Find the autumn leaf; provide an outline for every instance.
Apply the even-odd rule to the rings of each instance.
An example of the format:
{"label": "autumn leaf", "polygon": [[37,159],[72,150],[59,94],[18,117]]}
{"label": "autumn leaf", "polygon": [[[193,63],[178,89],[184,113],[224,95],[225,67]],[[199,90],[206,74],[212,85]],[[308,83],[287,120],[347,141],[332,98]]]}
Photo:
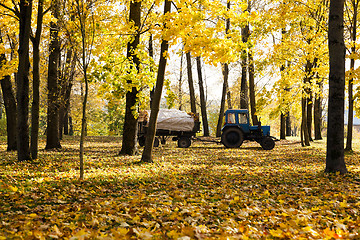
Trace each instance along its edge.
{"label": "autumn leaf", "polygon": [[324,142],[313,148],[303,148],[289,141],[277,142],[276,151],[261,151],[256,143],[246,142],[241,149],[228,149],[213,143],[194,142],[190,148],[185,149],[177,148],[176,142],[169,142],[154,150],[154,164],[138,164],[140,156],[119,156],[119,138],[92,137],[87,146],[84,181],[78,181],[77,142],[72,138],[66,137],[62,144],[63,148],[56,151],[40,151],[41,162],[15,162],[15,154],[3,151],[0,161],[0,205],[0,239],[172,239],[308,239],[355,239],[359,237],[360,222],[358,217],[360,193],[359,184],[360,159],[357,152],[345,157],[350,173],[346,175],[327,175],[323,174],[325,154]]}

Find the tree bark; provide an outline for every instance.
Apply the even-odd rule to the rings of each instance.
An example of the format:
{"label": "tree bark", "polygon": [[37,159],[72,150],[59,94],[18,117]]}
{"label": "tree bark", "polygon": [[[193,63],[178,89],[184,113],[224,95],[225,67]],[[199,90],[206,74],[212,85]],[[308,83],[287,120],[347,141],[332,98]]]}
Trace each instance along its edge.
{"label": "tree bark", "polygon": [[[3,119],[3,109],[4,101],[3,96],[4,95],[0,94],[0,119]],[[1,60],[0,62],[0,71],[1,69]]]}
{"label": "tree bark", "polygon": [[286,136],[291,136],[291,121],[290,116],[290,112],[289,110],[286,114],[285,118],[286,126]]}
{"label": "tree bark", "polygon": [[[249,92],[247,80],[248,59],[248,55],[246,50],[244,50],[242,54],[241,66],[242,68],[241,80],[240,99],[240,108],[243,109],[247,109],[249,108],[248,99]],[[248,24],[241,30],[242,36],[242,41],[243,43],[247,43],[250,35],[249,30],[249,26]]]}
{"label": "tree bark", "polygon": [[[221,135],[221,130],[223,123],[225,108],[225,103],[228,90],[228,80],[226,76],[227,75],[223,73],[224,79],[223,77],[224,82],[223,83],[222,96],[220,106],[220,108],[218,120],[216,131],[216,137],[220,137]],[[224,69],[223,71],[225,71]],[[224,66],[225,68],[225,65]]]}
{"label": "tree bark", "polygon": [[328,113],[327,143],[326,160],[326,165],[325,172],[329,172],[336,173],[334,172],[346,173],[347,170],[344,159],[344,112],[345,68],[345,55],[344,32],[344,27],[343,23],[344,15],[344,0],[330,0],[330,5],[328,29],[329,63],[330,67],[329,78],[329,90]]}
{"label": "tree bark", "polygon": [[5,108],[6,117],[7,133],[7,151],[12,151],[17,150],[17,143],[16,139],[17,133],[17,122],[16,103],[15,96],[11,82],[11,77],[8,75],[1,80],[0,79],[1,84],[1,88],[2,90]]}
{"label": "tree bark", "polygon": [[[85,50],[86,46],[85,41],[86,36],[85,31],[85,23],[81,23],[82,41],[82,50],[83,48],[82,55],[82,61],[84,77],[85,87],[85,92],[83,100],[82,109],[82,114],[81,129],[79,149],[80,167],[80,179],[83,180],[84,178],[84,158],[83,160],[84,154],[84,148],[85,136],[87,135],[86,130],[87,117],[86,113],[88,94],[88,89],[89,89],[88,85],[87,68],[88,64],[86,61],[86,54]],[[82,18],[83,13],[78,17]]]}
{"label": "tree bark", "polygon": [[286,118],[285,114],[281,112],[280,117],[280,139],[286,139]]}
{"label": "tree bark", "polygon": [[[353,90],[353,85],[354,81],[353,74],[355,67],[355,59],[351,57],[350,64],[351,76],[348,83],[348,106],[349,104],[348,114],[347,135],[345,151],[351,152],[352,150],[353,127],[353,111],[354,107]],[[351,54],[356,54],[356,49],[357,27],[357,15],[359,0],[355,1],[352,1],[352,6],[354,10],[353,13],[352,21],[350,29],[350,33],[351,39],[353,43],[351,49]]]}
{"label": "tree bark", "polygon": [[[231,93],[228,86],[229,70],[229,64],[227,63],[223,63],[222,66],[222,71],[224,79],[227,79],[223,81],[226,82],[227,86],[226,85],[227,90],[226,97],[228,108],[228,109],[232,109],[233,108],[231,98]],[[231,23],[230,18],[227,18],[225,24],[225,34],[227,35],[229,32]],[[229,0],[227,2],[227,10],[229,11],[231,7],[231,1]],[[228,35],[227,38],[229,38]]]}
{"label": "tree bark", "polygon": [[309,91],[307,99],[307,104],[306,108],[307,114],[307,128],[309,137],[309,141],[313,141],[312,136],[312,123],[313,119],[312,115],[313,111],[312,95],[312,92],[309,88]]}
{"label": "tree bark", "polygon": [[200,101],[201,113],[203,125],[203,135],[205,136],[209,136],[209,129],[208,122],[206,105],[206,101],[204,87],[203,81],[202,74],[201,60],[200,57],[196,57],[197,66],[198,76],[199,85],[200,97]]}
{"label": "tree bark", "polygon": [[304,96],[303,96],[301,101],[302,113],[301,131],[301,142],[302,146],[310,146],[310,141],[307,126],[308,126],[307,123],[307,98]]}
{"label": "tree bark", "polygon": [[66,136],[68,133],[68,126],[66,125],[68,122],[67,117],[68,119],[68,113],[70,109],[70,99],[72,87],[73,78],[75,69],[75,63],[76,59],[73,55],[73,50],[69,49],[66,55],[65,65],[63,69],[63,71],[59,79],[60,92],[59,119],[59,136],[61,140],[64,133]]}
{"label": "tree bark", "polygon": [[223,63],[222,66],[222,72],[224,80],[225,83],[226,81],[226,90],[227,88],[226,95],[226,100],[228,109],[232,109],[233,108],[231,100],[231,95],[228,85],[229,68],[228,64],[227,63]]}
{"label": "tree bark", "polygon": [[40,100],[40,43],[42,30],[43,16],[43,0],[39,0],[38,6],[37,25],[35,36],[31,38],[33,45],[33,84],[32,88],[33,92],[33,96],[31,112],[31,132],[30,151],[32,159],[37,159],[38,155],[38,148],[39,126],[39,122]]}
{"label": "tree bark", "polygon": [[[0,81],[5,110],[6,117],[7,135],[7,151],[12,151],[17,150],[17,144],[16,140],[17,132],[17,121],[16,102],[15,95],[14,93],[10,75],[5,75]],[[0,54],[0,70],[6,63],[6,58],[5,54]],[[2,43],[1,32],[0,34],[0,43]]]}
{"label": "tree bark", "polygon": [[321,102],[321,96],[319,95],[315,95],[314,108],[314,139],[316,140],[320,140],[322,139],[321,128],[321,124],[322,120],[321,115],[322,115]]}
{"label": "tree bark", "polygon": [[[123,133],[122,146],[120,154],[127,155],[135,155],[137,151],[137,126],[138,122],[133,112],[137,104],[137,98],[138,90],[136,87],[132,87],[132,89],[126,93],[126,98],[125,119],[123,129]],[[127,58],[133,61],[138,72],[139,71],[140,61],[138,57],[135,52],[140,42],[141,17],[141,1],[131,1],[130,6],[129,21],[134,23],[134,25],[137,29],[132,41],[129,42],[127,46]],[[133,82],[130,80],[126,83],[130,84]]]}
{"label": "tree bark", "polygon": [[[144,150],[142,155],[141,162],[153,162],[152,155],[153,145],[155,137],[156,130],[156,126],[160,104],[164,81],[165,76],[165,72],[167,61],[165,54],[168,51],[169,45],[168,41],[162,39],[160,54],[159,66],[158,71],[155,90],[154,95],[153,103],[151,107],[151,111],[149,121],[149,126],[147,130],[147,134],[146,137]],[[165,0],[164,9],[164,14],[170,12],[171,8],[171,1]]]}
{"label": "tree bark", "polygon": [[305,137],[308,138],[308,141],[312,141],[311,137],[312,123],[312,98],[311,81],[313,77],[314,73],[313,72],[313,68],[316,61],[312,62],[309,60],[307,60],[305,68],[305,73],[306,75],[304,79],[304,92],[305,96],[303,95],[305,106],[303,106],[303,111],[306,111],[306,118],[304,124],[306,124],[306,128],[307,134],[305,134]]}
{"label": "tree bark", "polygon": [[17,153],[19,161],[27,160],[31,160],[30,154],[29,141],[29,73],[30,64],[29,59],[29,46],[31,27],[32,4],[32,0],[20,0],[20,10],[19,51],[18,49],[19,56],[18,71],[16,77],[17,93],[16,91],[17,105]]}
{"label": "tree bark", "polygon": [[[351,150],[352,152],[352,147],[353,127],[353,111],[354,107],[353,92],[353,83],[354,79],[352,77],[349,79],[348,88],[348,106],[349,104],[348,111],[348,119],[347,128],[346,145],[345,150],[350,152]],[[353,72],[354,71],[355,63],[355,59],[352,58],[350,61],[350,68]]]}
{"label": "tree bark", "polygon": [[[59,78],[59,59],[60,53],[59,30],[59,22],[50,22],[50,49],[48,69],[48,103],[47,118],[46,145],[45,149],[50,149],[61,148],[59,133],[59,88],[58,84]],[[51,5],[52,10],[52,14],[55,19],[59,18],[60,5],[58,0],[52,0]]]}
{"label": "tree bark", "polygon": [[178,92],[179,106],[179,110],[182,110],[182,104],[183,106],[182,97],[183,93],[182,92],[182,83],[183,77],[182,79],[183,73],[183,51],[181,55],[180,66],[180,71],[178,85]]}
{"label": "tree bark", "polygon": [[[149,55],[153,60],[154,55],[153,57],[154,53],[153,46],[153,38],[152,34],[150,34],[149,41],[149,47],[148,52],[149,50]],[[154,88],[156,87],[153,87],[150,91],[150,107],[151,107],[153,99],[155,89]]]}
{"label": "tree bark", "polygon": [[192,74],[191,54],[190,52],[189,52],[186,53],[187,67],[187,71],[189,87],[190,97],[191,112],[194,113],[196,113],[196,102],[194,86]]}
{"label": "tree bark", "polygon": [[251,50],[248,55],[249,63],[248,71],[249,73],[249,92],[250,108],[252,123],[254,125],[258,125],[258,119],[256,113],[256,107],[255,80],[255,76],[254,78],[255,72],[255,66],[252,53],[251,54]]}

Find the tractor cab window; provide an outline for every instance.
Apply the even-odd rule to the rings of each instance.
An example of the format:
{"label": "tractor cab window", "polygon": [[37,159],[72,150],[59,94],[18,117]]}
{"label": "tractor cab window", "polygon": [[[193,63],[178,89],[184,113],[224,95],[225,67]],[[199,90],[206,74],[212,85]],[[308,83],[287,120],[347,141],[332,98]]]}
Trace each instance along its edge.
{"label": "tractor cab window", "polygon": [[239,119],[239,124],[247,124],[247,117],[246,113],[239,113],[239,117],[238,115]]}
{"label": "tractor cab window", "polygon": [[235,114],[233,113],[229,113],[227,117],[227,123],[236,123],[235,118]]}

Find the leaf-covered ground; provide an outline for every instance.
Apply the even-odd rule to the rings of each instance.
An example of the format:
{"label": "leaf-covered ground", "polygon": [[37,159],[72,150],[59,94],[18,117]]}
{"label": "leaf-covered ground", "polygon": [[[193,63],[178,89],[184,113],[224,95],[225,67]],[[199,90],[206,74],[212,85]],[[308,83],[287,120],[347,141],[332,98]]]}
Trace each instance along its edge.
{"label": "leaf-covered ground", "polygon": [[276,148],[271,151],[264,151],[254,143],[246,143],[239,149],[227,149],[220,145],[197,142],[187,149],[178,149],[172,141],[154,151],[154,164],[139,164],[140,157],[118,156],[120,140],[116,138],[89,138],[86,147],[86,179],[82,182],[78,181],[78,140],[68,139],[62,143],[63,148],[58,151],[40,151],[40,161],[16,163],[16,152],[7,153],[4,140],[0,146],[0,239],[203,239],[356,239],[360,239],[360,165],[358,152],[346,156],[346,162],[350,173],[345,176],[323,174],[325,162],[325,151],[317,147],[301,148],[298,143],[288,142],[277,142]]}

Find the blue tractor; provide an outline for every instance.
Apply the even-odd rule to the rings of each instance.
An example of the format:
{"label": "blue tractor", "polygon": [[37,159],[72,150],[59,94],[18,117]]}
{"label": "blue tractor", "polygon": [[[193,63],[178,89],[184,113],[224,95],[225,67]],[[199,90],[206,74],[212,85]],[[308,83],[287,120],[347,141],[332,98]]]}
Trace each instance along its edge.
{"label": "blue tractor", "polygon": [[255,141],[259,143],[264,150],[270,150],[274,148],[275,144],[274,137],[270,136],[270,126],[261,126],[260,120],[258,125],[252,126],[249,121],[249,111],[246,109],[230,109],[225,112],[225,123],[222,129],[221,140],[222,144],[229,148],[237,148],[241,146],[244,140]]}

